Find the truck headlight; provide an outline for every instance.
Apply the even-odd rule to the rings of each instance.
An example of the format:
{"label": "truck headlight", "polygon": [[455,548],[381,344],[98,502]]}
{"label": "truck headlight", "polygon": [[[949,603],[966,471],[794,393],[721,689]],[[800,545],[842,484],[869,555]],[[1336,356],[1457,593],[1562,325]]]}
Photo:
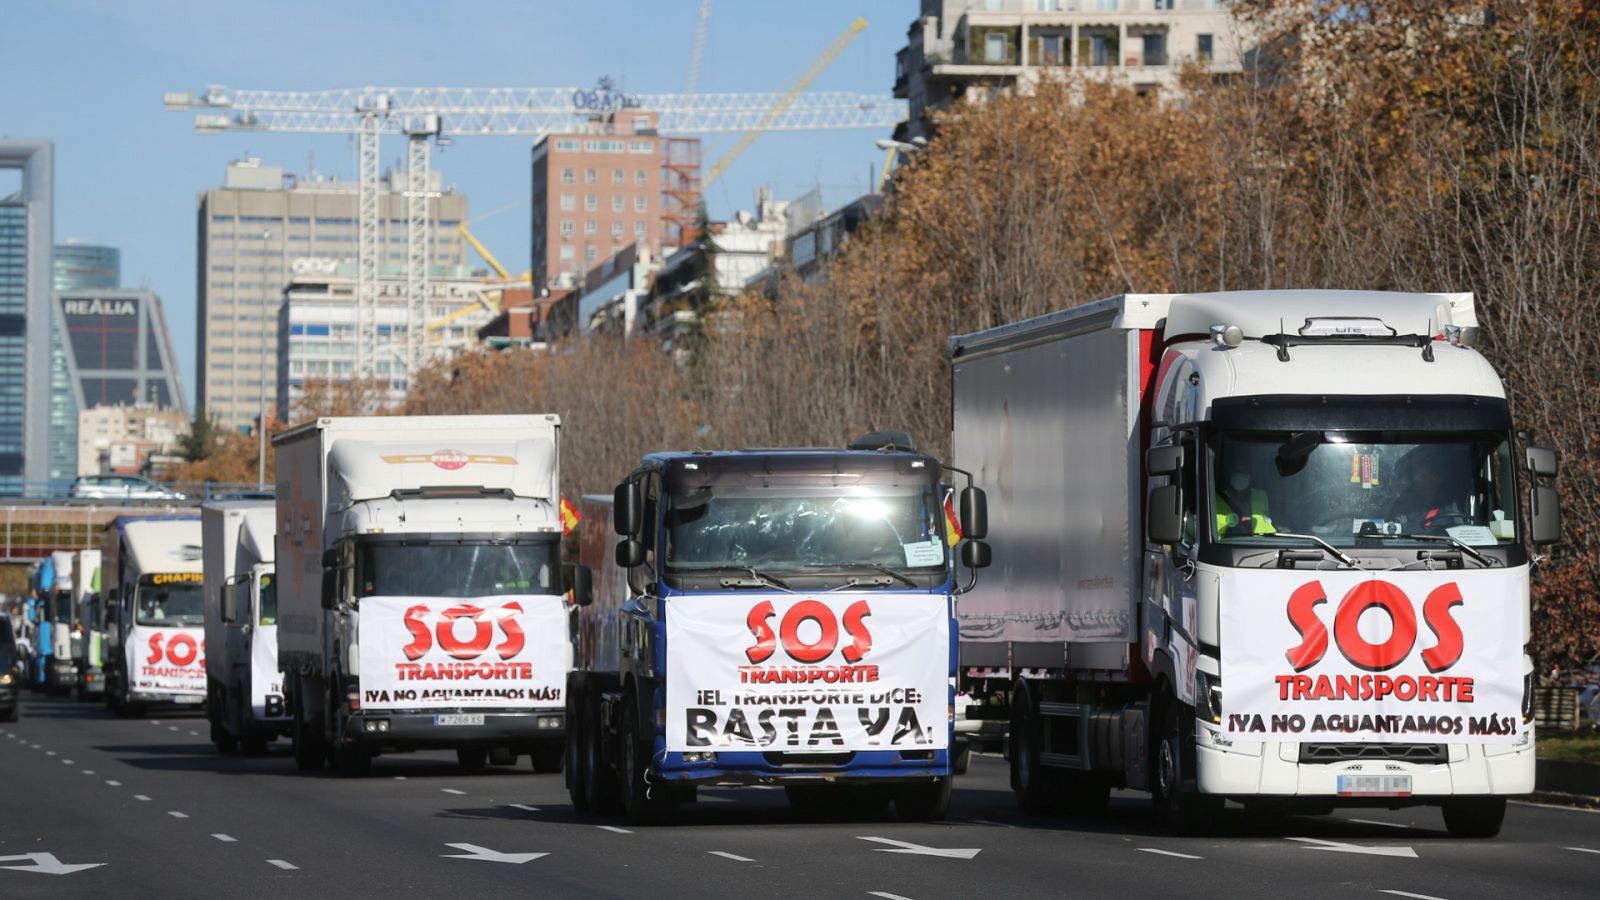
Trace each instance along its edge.
{"label": "truck headlight", "polygon": [[1221,696],[1220,680],[1203,672],[1197,670],[1195,676],[1196,711],[1198,716],[1214,724],[1221,724]]}
{"label": "truck headlight", "polygon": [[1524,675],[1521,705],[1521,715],[1522,721],[1525,725],[1534,719],[1534,707],[1535,685],[1534,673],[1530,671]]}
{"label": "truck headlight", "polygon": [[13,679],[13,675],[9,672],[0,673],[0,685],[7,685],[12,683]]}

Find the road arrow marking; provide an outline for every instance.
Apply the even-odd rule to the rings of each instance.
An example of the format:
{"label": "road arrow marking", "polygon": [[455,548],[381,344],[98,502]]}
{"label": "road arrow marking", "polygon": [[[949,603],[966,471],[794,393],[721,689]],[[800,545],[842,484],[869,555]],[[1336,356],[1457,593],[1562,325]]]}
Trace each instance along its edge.
{"label": "road arrow marking", "polygon": [[285,870],[297,870],[299,867],[284,860],[274,859],[270,859],[265,861],[278,868]]}
{"label": "road arrow marking", "polygon": [[981,852],[981,848],[940,849],[882,837],[868,836],[857,836],[861,840],[891,845],[893,849],[875,848],[873,852],[884,852],[963,859],[971,859]]}
{"label": "road arrow marking", "polygon": [[26,860],[30,861],[32,865],[0,865],[0,868],[47,874],[65,875],[101,866],[106,864],[67,864],[60,862],[52,853],[30,853],[28,854],[0,857],[0,864]]}
{"label": "road arrow marking", "polygon": [[467,852],[460,854],[452,854],[440,855],[445,858],[457,858],[498,862],[516,864],[520,864],[549,855],[541,852],[529,853],[507,853],[496,851],[469,843],[450,843],[445,846]]}
{"label": "road arrow marking", "polygon": [[1304,848],[1307,849],[1403,858],[1417,858],[1415,851],[1410,847],[1365,846],[1303,837],[1289,837],[1288,840],[1315,845]]}
{"label": "road arrow marking", "polygon": [[538,807],[522,804],[512,803],[514,804],[509,804],[510,807],[529,812],[538,812],[540,811]]}

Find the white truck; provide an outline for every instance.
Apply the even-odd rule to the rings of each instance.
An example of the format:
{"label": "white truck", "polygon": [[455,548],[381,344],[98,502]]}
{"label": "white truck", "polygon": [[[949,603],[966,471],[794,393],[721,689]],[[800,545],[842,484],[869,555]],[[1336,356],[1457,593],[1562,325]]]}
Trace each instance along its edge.
{"label": "white truck", "polygon": [[207,700],[211,740],[220,752],[243,751],[254,756],[265,752],[272,739],[289,733],[289,722],[278,664],[275,553],[276,507],[272,500],[208,502],[201,507],[203,546]]}
{"label": "white truck", "polygon": [[1528,548],[1559,536],[1553,452],[1530,446],[1520,458],[1501,378],[1474,348],[1478,328],[1471,294],[1291,291],[1121,296],[952,340],[954,460],[988,492],[996,571],[958,602],[963,689],[980,700],[967,713],[1005,722],[1013,790],[1025,811],[1063,801],[1088,810],[1103,805],[1112,786],[1149,790],[1169,824],[1203,830],[1227,798],[1251,806],[1320,813],[1337,806],[1439,804],[1452,835],[1498,834],[1508,796],[1531,792],[1534,782],[1529,576],[1537,561]]}
{"label": "white truck", "polygon": [[569,613],[560,558],[559,417],[550,415],[323,418],[276,436],[279,650],[297,765],[308,772],[330,763],[343,774],[361,774],[380,750],[453,749],[466,769],[511,762],[528,753],[535,771],[559,771],[563,755],[565,683],[571,664]]}
{"label": "white truck", "polygon": [[78,681],[78,669],[74,649],[81,644],[81,631],[75,628],[74,585],[73,564],[75,553],[69,550],[56,550],[51,553],[50,563],[53,575],[44,599],[40,631],[43,660],[44,690],[54,694],[68,694],[76,688]]}
{"label": "white truck", "polygon": [[71,648],[78,672],[77,696],[80,701],[86,701],[103,696],[105,685],[103,658],[105,623],[104,607],[101,602],[101,570],[102,554],[99,549],[85,549],[74,553],[72,566],[75,626],[79,636]]}
{"label": "white truck", "polygon": [[106,667],[106,704],[117,716],[138,717],[152,704],[202,705],[206,697],[205,638],[203,627],[201,522],[197,515],[171,516],[120,516],[108,524],[102,543],[102,587],[110,577],[116,593],[108,601]]}

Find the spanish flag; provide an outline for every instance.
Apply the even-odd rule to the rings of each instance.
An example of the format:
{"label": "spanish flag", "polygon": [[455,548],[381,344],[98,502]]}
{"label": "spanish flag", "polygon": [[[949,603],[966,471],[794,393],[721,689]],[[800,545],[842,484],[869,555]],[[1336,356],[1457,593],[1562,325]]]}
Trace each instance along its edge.
{"label": "spanish flag", "polygon": [[954,505],[954,491],[947,491],[943,506],[947,543],[951,546],[955,546],[962,538],[963,534]]}
{"label": "spanish flag", "polygon": [[574,506],[562,494],[559,504],[559,510],[563,534],[567,534],[575,530],[582,518]]}

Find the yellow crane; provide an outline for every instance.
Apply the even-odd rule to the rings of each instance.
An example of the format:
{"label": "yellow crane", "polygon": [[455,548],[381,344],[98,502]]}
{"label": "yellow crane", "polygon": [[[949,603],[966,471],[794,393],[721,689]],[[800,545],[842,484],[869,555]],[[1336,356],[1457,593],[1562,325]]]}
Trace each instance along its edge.
{"label": "yellow crane", "polygon": [[754,143],[805,90],[822,72],[826,70],[868,24],[866,18],[856,18],[822,53],[777,102],[762,115],[755,126],[741,136],[736,143],[709,168],[702,182],[702,191],[716,181],[727,168]]}
{"label": "yellow crane", "polygon": [[[512,276],[493,254],[470,230],[466,221],[457,226],[458,233],[475,252],[486,262],[499,278],[499,284],[502,288],[527,284],[531,286],[531,272],[525,272],[517,276]],[[428,332],[434,332],[477,310],[479,306],[469,305],[439,319],[431,321],[426,326]],[[474,220],[480,222],[499,213],[521,205],[527,200],[518,200],[494,210]],[[486,296],[484,304],[492,314],[498,315],[502,310],[503,302],[499,305]]]}

